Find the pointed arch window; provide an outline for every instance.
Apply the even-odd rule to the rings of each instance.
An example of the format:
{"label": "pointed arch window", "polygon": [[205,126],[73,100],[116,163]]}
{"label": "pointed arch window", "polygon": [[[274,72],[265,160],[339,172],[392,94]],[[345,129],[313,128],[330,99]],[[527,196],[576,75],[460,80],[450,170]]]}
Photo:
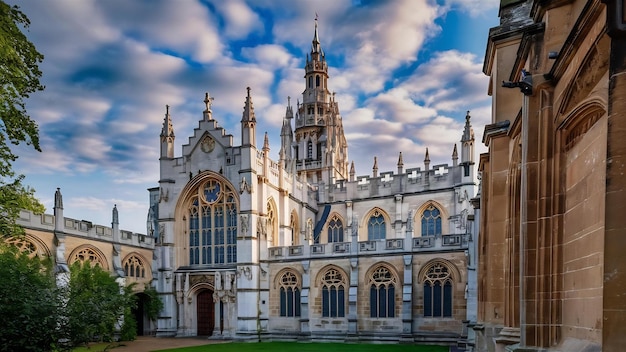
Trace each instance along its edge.
{"label": "pointed arch window", "polygon": [[309,76],[308,80],[308,84],[309,88],[313,88],[313,77],[311,76]]}
{"label": "pointed arch window", "polygon": [[124,267],[125,276],[129,278],[133,278],[137,279],[146,277],[146,269],[143,260],[136,255],[132,254],[124,261],[123,267]]}
{"label": "pointed arch window", "polygon": [[452,279],[449,271],[447,267],[440,263],[435,263],[426,273],[424,279],[424,317],[452,317]]}
{"label": "pointed arch window", "polygon": [[327,233],[328,243],[339,242],[344,242],[344,233],[342,220],[339,216],[335,214],[330,220],[328,224],[328,228]]}
{"label": "pointed arch window", "polygon": [[320,85],[320,76],[318,75],[316,75],[316,87],[319,87]]}
{"label": "pointed arch window", "polygon": [[322,317],[328,317],[332,318],[341,317],[345,317],[345,289],[347,286],[346,278],[336,269],[332,268],[327,270],[321,280],[322,294]]}
{"label": "pointed arch window", "polygon": [[39,252],[37,246],[32,242],[24,237],[9,236],[4,237],[4,242],[9,245],[15,247],[19,252],[27,255],[31,258],[38,256]]}
{"label": "pointed arch window", "polygon": [[209,179],[198,189],[198,193],[191,198],[188,210],[189,250],[189,265],[208,265],[213,264],[236,263],[237,217],[238,210],[233,190],[221,181],[216,179]]}
{"label": "pointed arch window", "polygon": [[82,263],[89,262],[93,266],[99,266],[106,270],[105,262],[101,255],[95,249],[88,247],[78,250],[73,254],[71,258],[70,263],[71,264],[78,261]]}
{"label": "pointed arch window", "polygon": [[300,317],[300,301],[301,297],[300,290],[300,281],[297,274],[287,270],[281,277],[279,282],[280,302],[280,317]]}
{"label": "pointed arch window", "polygon": [[312,159],[313,157],[313,145],[312,141],[309,140],[307,143],[307,159]]}
{"label": "pointed arch window", "polygon": [[375,210],[372,214],[368,220],[368,239],[369,241],[385,239],[386,237],[386,228],[385,219],[383,215],[379,210]]}
{"label": "pointed arch window", "polygon": [[442,234],[442,221],[441,212],[438,208],[431,204],[423,212],[421,218],[422,236],[437,236]]}
{"label": "pointed arch window", "polygon": [[374,270],[369,278],[370,290],[370,316],[373,318],[390,318],[395,317],[395,288],[397,285],[395,276],[384,266],[381,266]]}

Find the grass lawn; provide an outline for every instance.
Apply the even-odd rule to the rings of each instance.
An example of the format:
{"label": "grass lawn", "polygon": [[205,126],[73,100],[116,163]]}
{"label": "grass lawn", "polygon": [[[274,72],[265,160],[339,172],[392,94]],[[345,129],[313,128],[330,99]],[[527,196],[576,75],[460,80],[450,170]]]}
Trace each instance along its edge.
{"label": "grass lawn", "polygon": [[449,348],[445,346],[433,346],[398,344],[356,344],[334,343],[319,343],[275,342],[264,342],[260,343],[235,343],[215,344],[200,346],[161,350],[158,352],[200,352],[204,351],[217,352],[307,352],[328,351],[351,352],[433,352],[448,352]]}

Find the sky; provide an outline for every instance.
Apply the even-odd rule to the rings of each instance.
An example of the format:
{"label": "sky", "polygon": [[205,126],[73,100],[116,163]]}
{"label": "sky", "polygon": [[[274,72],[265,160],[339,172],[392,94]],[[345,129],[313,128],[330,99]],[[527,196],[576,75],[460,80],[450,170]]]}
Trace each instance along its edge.
{"label": "sky", "polygon": [[249,85],[257,119],[257,142],[263,143],[263,133],[268,132],[271,158],[277,161],[280,144],[280,130],[289,95],[293,104],[304,92],[304,65],[313,37],[316,14],[320,41],[329,65],[329,89],[336,94],[348,144],[349,159],[355,162],[357,175],[371,175],[375,155],[381,172],[397,170],[398,153],[402,151],[405,168],[423,167],[424,153],[428,147],[431,165],[450,164],[454,144],[459,145],[467,110],[476,136],[476,160],[483,149],[481,141],[484,125],[490,122],[491,100],[487,93],[488,78],[481,72],[489,28],[497,25],[499,0],[181,0],[48,0],[7,0],[19,6],[32,22],[26,34],[45,58],[40,67],[45,90],[32,95],[26,102],[27,113],[39,124],[42,153],[22,144],[15,149],[20,158],[13,164],[16,172],[26,175],[25,184],[32,186],[50,214],[57,186],[63,194],[64,216],[110,226],[112,206],[117,205],[121,229],[145,234],[149,199],[147,189],[159,185],[159,136],[168,104],[176,137],[174,157],[181,156],[182,148],[203,116],[205,91],[213,97],[213,117],[239,145],[241,138],[240,122]]}

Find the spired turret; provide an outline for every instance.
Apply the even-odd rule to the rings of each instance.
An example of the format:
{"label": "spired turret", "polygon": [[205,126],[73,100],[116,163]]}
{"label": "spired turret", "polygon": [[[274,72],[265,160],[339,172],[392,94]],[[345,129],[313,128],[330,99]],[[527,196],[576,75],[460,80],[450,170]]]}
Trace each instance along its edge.
{"label": "spired turret", "polygon": [[174,142],[175,138],[173,126],[171,118],[169,112],[169,105],[166,105],[166,111],[160,137],[161,146],[160,147],[160,154],[161,158],[174,158]]}
{"label": "spired turret", "polygon": [[468,110],[465,118],[465,122],[464,131],[461,140],[461,164],[464,168],[464,172],[463,176],[473,178],[473,170],[472,166],[474,165],[474,143],[475,141],[474,132],[470,122],[471,117]]}
{"label": "spired turret", "polygon": [[[348,166],[347,143],[343,130],[342,121],[338,106],[328,88],[328,66],[319,39],[317,18],[310,53],[307,57],[305,68],[305,88],[302,99],[302,104],[298,103],[297,108],[293,149],[293,158],[298,176],[305,176],[308,181],[314,184],[321,183],[330,184],[338,180],[345,180],[348,176]],[[286,125],[287,117],[286,117],[281,134],[283,145],[287,144],[288,132]]]}
{"label": "spired turret", "polygon": [[242,146],[256,146],[256,120],[251,96],[250,91],[251,91],[250,87],[247,87],[247,95],[241,122],[241,130],[242,134],[241,143]]}

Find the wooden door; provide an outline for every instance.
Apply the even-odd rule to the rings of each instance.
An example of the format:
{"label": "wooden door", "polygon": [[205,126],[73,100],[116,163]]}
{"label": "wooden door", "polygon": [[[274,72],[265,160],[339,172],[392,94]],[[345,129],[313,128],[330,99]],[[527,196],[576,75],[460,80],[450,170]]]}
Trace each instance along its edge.
{"label": "wooden door", "polygon": [[213,291],[209,290],[204,290],[199,292],[197,298],[197,332],[198,336],[208,336],[212,335],[214,328],[214,322],[215,316],[214,312]]}

